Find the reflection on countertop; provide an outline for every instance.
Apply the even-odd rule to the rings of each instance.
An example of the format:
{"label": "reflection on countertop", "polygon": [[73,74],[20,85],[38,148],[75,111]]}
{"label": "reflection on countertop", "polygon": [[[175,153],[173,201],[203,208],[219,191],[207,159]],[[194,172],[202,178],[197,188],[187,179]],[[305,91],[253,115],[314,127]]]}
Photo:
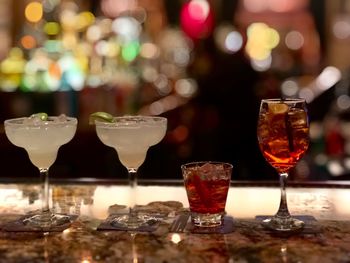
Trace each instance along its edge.
{"label": "reflection on countertop", "polygon": [[[315,222],[321,227],[321,232],[295,235],[290,237],[279,237],[266,232],[254,218],[257,215],[273,214],[277,209],[279,198],[279,189],[275,187],[253,187],[231,186],[227,202],[227,213],[234,217],[234,232],[227,234],[192,234],[188,232],[170,234],[169,229],[172,219],[169,213],[169,219],[161,223],[157,230],[151,233],[137,233],[118,231],[96,231],[97,226],[108,216],[108,208],[115,203],[129,205],[130,191],[127,185],[89,184],[53,184],[51,193],[53,208],[59,211],[78,215],[77,220],[65,231],[46,234],[31,232],[19,233],[0,231],[0,240],[1,262],[82,262],[86,263],[99,262],[293,262],[347,262],[350,251],[350,210],[347,204],[350,199],[350,191],[346,188],[323,188],[301,187],[288,189],[289,206],[292,213],[312,215],[319,221]],[[40,207],[39,186],[32,184],[0,184],[0,224],[15,219],[18,215]],[[153,201],[164,201],[175,200],[181,202],[186,209],[188,205],[185,189],[181,186],[142,185],[137,188],[136,198],[138,204],[143,205]]]}
{"label": "reflection on countertop", "polygon": [[[51,194],[51,200],[53,208],[62,213],[68,212],[69,213],[93,217],[99,219],[103,219],[107,217],[109,207],[115,204],[124,205],[128,206],[135,199],[131,197],[131,193],[129,187],[125,185],[100,185],[90,184],[82,185],[78,184],[60,185],[52,185]],[[341,219],[346,220],[350,219],[350,207],[347,205],[350,201],[350,189],[342,187],[342,188],[289,187],[288,191],[288,200],[289,208],[292,214],[311,214],[320,219]],[[235,218],[253,218],[257,215],[268,215],[273,214],[278,210],[280,190],[276,187],[259,187],[231,186],[228,194],[226,208],[227,213]],[[10,212],[20,214],[25,213],[31,210],[39,209],[41,204],[39,193],[39,186],[28,184],[0,184],[0,213],[2,214]],[[185,190],[183,186],[173,186],[155,185],[141,186],[140,184],[134,193],[136,197],[136,203],[139,205],[145,205],[154,201],[164,201],[175,200],[181,202],[184,207],[188,207],[188,202]]]}

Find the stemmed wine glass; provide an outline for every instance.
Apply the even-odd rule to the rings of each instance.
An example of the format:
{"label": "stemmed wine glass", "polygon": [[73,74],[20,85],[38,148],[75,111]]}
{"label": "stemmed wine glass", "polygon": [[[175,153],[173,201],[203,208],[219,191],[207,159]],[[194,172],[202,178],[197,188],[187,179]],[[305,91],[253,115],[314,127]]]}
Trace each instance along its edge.
{"label": "stemmed wine glass", "polygon": [[34,114],[30,117],[25,117],[5,120],[4,124],[6,136],[13,145],[24,148],[27,152],[32,164],[38,168],[40,172],[42,183],[41,195],[42,201],[42,207],[40,212],[36,211],[25,217],[24,224],[45,230],[57,226],[70,222],[70,217],[67,215],[54,213],[49,206],[49,187],[48,172],[51,165],[55,162],[59,148],[64,144],[68,143],[75,135],[77,124],[77,119],[63,115],[57,116],[48,116],[45,114]]}
{"label": "stemmed wine glass", "polygon": [[286,194],[286,184],[289,171],[294,167],[306,151],[309,145],[309,125],[305,100],[301,99],[263,99],[260,104],[260,108],[257,133],[259,145],[262,153],[266,160],[276,169],[280,176],[281,199],[279,208],[276,214],[272,217],[267,219],[262,222],[263,226],[273,230],[286,232],[299,230],[304,226],[304,222],[291,216],[288,209]]}
{"label": "stemmed wine glass", "polygon": [[[108,121],[97,118],[95,121],[97,134],[100,140],[106,145],[112,147],[117,151],[119,159],[123,165],[127,168],[129,176],[129,180],[131,188],[131,193],[134,197],[135,190],[137,186],[137,170],[143,163],[146,157],[147,152],[150,147],[159,143],[165,135],[167,127],[167,119],[163,117],[147,116],[126,116],[122,117],[113,117],[113,119]],[[150,215],[144,214],[138,214],[136,210],[131,205],[129,209],[129,214],[116,216],[112,219],[112,224],[119,226],[124,226],[130,228],[137,228],[148,224],[152,222],[154,223],[156,219]]]}

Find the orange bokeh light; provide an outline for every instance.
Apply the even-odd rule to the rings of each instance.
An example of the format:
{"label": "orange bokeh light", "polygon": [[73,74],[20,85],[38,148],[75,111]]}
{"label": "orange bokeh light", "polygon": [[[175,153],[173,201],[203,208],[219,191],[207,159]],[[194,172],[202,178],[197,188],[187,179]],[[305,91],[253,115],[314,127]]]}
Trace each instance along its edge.
{"label": "orange bokeh light", "polygon": [[38,22],[42,19],[43,13],[43,7],[41,3],[39,2],[35,2],[35,1],[28,4],[25,9],[25,16],[27,20],[34,23]]}
{"label": "orange bokeh light", "polygon": [[182,142],[186,140],[188,138],[189,132],[187,127],[183,125],[179,125],[178,128],[177,126],[173,132],[173,135],[174,139],[178,142]]}
{"label": "orange bokeh light", "polygon": [[26,35],[22,37],[20,41],[22,46],[26,49],[31,49],[35,47],[37,43],[34,37],[30,35]]}

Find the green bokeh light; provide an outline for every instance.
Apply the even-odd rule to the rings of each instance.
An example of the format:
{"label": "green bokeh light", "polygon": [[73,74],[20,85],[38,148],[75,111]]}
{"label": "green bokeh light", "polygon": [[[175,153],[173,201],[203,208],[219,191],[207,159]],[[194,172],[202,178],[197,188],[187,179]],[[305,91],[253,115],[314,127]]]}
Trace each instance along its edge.
{"label": "green bokeh light", "polygon": [[122,47],[122,53],[121,51],[122,58],[126,61],[130,62],[134,60],[137,56],[138,55],[140,50],[140,46],[138,42],[132,42],[128,43]]}

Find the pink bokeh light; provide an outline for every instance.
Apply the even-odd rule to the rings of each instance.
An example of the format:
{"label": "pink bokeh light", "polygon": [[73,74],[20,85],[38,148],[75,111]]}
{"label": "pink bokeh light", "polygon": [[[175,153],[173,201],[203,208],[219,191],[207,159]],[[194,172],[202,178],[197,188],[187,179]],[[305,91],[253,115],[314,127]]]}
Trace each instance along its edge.
{"label": "pink bokeh light", "polygon": [[182,30],[192,39],[200,39],[208,37],[212,33],[214,25],[214,15],[212,9],[209,4],[206,0],[192,0],[184,4],[181,11],[180,18],[180,22]]}

